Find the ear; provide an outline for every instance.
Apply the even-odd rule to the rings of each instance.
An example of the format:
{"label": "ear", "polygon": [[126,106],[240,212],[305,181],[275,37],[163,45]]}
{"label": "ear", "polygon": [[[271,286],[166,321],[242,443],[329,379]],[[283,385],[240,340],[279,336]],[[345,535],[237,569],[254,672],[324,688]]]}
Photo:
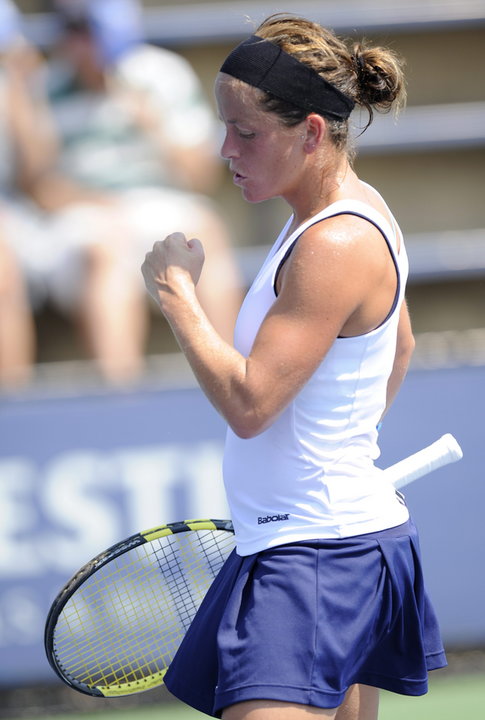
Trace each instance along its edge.
{"label": "ear", "polygon": [[303,133],[304,137],[304,150],[309,154],[314,152],[317,147],[321,144],[325,137],[327,128],[326,121],[322,116],[315,113],[310,113],[306,118],[304,122],[305,124],[305,128]]}

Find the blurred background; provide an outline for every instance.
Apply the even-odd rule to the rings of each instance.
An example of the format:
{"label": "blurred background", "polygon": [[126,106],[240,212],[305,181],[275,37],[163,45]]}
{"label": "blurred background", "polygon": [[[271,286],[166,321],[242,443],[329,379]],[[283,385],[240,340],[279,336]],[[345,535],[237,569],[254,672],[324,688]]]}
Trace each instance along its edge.
{"label": "blurred background", "polygon": [[[382,468],[451,431],[462,445],[465,459],[425,477],[405,492],[420,531],[428,588],[438,612],[447,649],[455,657],[473,657],[483,673],[485,584],[484,551],[485,257],[485,0],[370,0],[165,2],[124,0],[0,0],[0,718],[43,713],[41,698],[55,707],[59,683],[43,657],[43,625],[50,603],[71,574],[94,554],[127,535],[144,528],[188,517],[224,517],[227,512],[219,475],[224,424],[201,395],[165,323],[145,297],[138,270],[153,241],[178,228],[202,238],[208,254],[200,295],[207,313],[221,333],[228,335],[241,296],[287,216],[286,206],[277,200],[259,205],[245,204],[216,152],[222,132],[215,117],[212,89],[215,74],[228,51],[274,11],[298,12],[346,36],[389,45],[406,58],[408,106],[399,116],[376,116],[372,126],[359,138],[367,118],[353,117],[358,154],[355,163],[359,175],[382,192],[404,230],[411,266],[408,300],[418,345],[410,373],[381,433]],[[73,693],[58,706],[80,707]]]}

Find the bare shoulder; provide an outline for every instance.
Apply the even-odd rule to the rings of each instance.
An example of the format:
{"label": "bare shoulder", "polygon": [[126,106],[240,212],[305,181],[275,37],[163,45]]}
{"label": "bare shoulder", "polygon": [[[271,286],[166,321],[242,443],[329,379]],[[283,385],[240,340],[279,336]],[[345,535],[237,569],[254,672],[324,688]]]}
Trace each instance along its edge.
{"label": "bare shoulder", "polygon": [[350,215],[329,218],[308,228],[300,237],[293,251],[278,277],[278,294],[283,306],[315,318],[315,326],[320,327],[323,317],[330,333],[347,335],[362,334],[378,326],[388,314],[395,295],[397,279],[396,270],[385,240],[379,230],[366,220]]}
{"label": "bare shoulder", "polygon": [[307,245],[314,244],[321,247],[323,251],[335,249],[352,251],[359,250],[364,252],[376,243],[385,245],[382,234],[375,225],[365,218],[349,213],[343,213],[325,219],[310,226],[301,236],[297,242],[301,245]]}
{"label": "bare shoulder", "polygon": [[387,271],[390,259],[390,254],[382,234],[372,223],[361,217],[347,214],[328,218],[309,227],[299,238],[292,253],[290,265],[294,268],[305,267],[307,273],[318,272],[319,267],[336,274],[368,273],[372,276]]}

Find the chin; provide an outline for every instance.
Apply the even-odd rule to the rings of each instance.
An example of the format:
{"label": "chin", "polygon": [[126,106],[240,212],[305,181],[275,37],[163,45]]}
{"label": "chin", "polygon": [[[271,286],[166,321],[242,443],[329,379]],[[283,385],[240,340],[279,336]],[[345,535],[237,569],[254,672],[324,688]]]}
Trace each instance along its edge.
{"label": "chin", "polygon": [[242,193],[244,199],[248,202],[252,204],[256,204],[261,203],[274,197],[273,195],[262,194],[244,189]]}

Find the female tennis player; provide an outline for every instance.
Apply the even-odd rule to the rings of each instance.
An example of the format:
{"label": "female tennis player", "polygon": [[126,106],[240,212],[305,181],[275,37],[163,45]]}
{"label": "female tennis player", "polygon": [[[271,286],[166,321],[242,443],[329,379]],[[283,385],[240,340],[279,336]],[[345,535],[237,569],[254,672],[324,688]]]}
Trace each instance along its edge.
{"label": "female tennis player", "polygon": [[379,453],[376,428],[403,380],[414,344],[404,297],[408,267],[403,239],[394,217],[378,192],[355,175],[349,141],[349,117],[355,104],[368,111],[387,110],[404,102],[404,78],[398,58],[386,49],[355,44],[352,49],[325,28],[301,18],[281,14],[268,19],[227,57],[216,80],[216,99],[226,131],[222,152],[245,199],[254,203],[281,196],[293,211],[245,299],[237,323],[234,348],[225,343],[210,325],[196,299],[195,288],[204,262],[200,241],[175,233],[155,245],[142,267],[147,287],[169,322],[205,393],[229,424],[224,459],[224,479],[238,545],[211,588],[165,678],[170,692],[204,713],[227,720],[302,720],[308,716],[357,720],[375,720],[378,712],[378,687],[413,696],[427,692],[427,671],[446,664],[435,615],[423,587],[418,538],[403,499],[373,464]]}

